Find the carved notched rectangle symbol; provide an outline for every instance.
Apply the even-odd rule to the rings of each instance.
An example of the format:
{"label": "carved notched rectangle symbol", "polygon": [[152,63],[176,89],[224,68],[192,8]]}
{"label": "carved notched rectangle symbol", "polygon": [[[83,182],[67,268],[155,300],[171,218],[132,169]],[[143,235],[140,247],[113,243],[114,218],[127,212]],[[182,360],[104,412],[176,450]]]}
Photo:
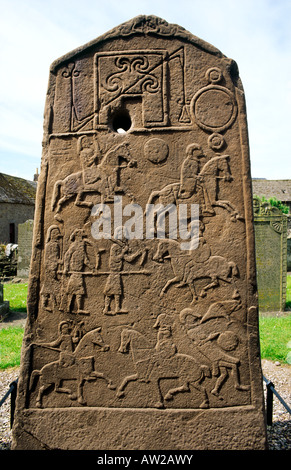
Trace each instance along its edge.
{"label": "carved notched rectangle symbol", "polygon": [[168,122],[167,97],[166,83],[167,77],[167,66],[166,61],[167,55],[167,51],[161,50],[135,50],[120,52],[121,51],[97,53],[95,56],[95,75],[97,119],[98,124],[107,124],[111,117],[122,108],[126,107],[126,101],[133,101],[141,106],[142,122],[137,124],[140,126],[165,126]]}

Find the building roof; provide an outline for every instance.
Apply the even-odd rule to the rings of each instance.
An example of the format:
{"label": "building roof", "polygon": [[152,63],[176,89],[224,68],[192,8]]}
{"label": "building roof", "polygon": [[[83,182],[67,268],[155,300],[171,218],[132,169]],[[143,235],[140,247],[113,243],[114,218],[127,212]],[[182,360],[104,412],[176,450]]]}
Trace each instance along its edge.
{"label": "building roof", "polygon": [[257,178],[252,179],[253,194],[260,197],[265,196],[268,200],[270,197],[274,197],[280,201],[284,203],[291,202],[291,179],[281,180],[269,180],[262,178],[263,179]]}
{"label": "building roof", "polygon": [[34,205],[35,203],[36,192],[37,182],[31,181],[21,178],[0,173],[0,203],[15,203],[29,205]]}

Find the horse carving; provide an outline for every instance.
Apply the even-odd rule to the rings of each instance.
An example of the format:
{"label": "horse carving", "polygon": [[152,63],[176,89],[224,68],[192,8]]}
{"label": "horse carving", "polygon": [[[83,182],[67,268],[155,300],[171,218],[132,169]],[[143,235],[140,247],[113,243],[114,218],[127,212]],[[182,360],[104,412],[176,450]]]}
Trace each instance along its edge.
{"label": "horse carving", "polygon": [[[71,174],[62,180],[55,181],[51,205],[52,212],[56,209],[56,215],[60,212],[64,203],[74,197],[76,206],[92,207],[93,203],[82,200],[87,193],[97,193],[101,195],[101,203],[105,202],[112,201],[116,192],[122,192],[124,189],[119,186],[120,182],[120,172],[121,168],[132,167],[137,163],[131,157],[127,144],[121,144],[108,151],[101,163],[96,164],[96,158],[95,154],[91,160],[86,159],[86,166],[80,171]],[[127,163],[121,163],[122,161]]]}
{"label": "horse carving", "polygon": [[198,297],[195,286],[195,281],[204,278],[210,278],[210,282],[201,289],[200,296],[204,297],[209,289],[219,286],[220,281],[231,283],[234,276],[238,276],[239,272],[236,264],[231,261],[227,261],[224,257],[211,255],[206,243],[203,244],[203,239],[200,239],[200,244],[197,250],[193,250],[191,254],[180,249],[180,245],[177,241],[164,239],[159,242],[156,252],[153,257],[153,260],[163,263],[166,258],[170,259],[171,266],[174,273],[174,277],[168,280],[161,292],[162,297],[172,284],[177,284],[178,288],[187,284],[193,296],[192,303],[199,298]]}
{"label": "horse carving", "polygon": [[157,201],[161,206],[158,216],[163,215],[168,206],[173,204],[176,205],[183,202],[199,192],[202,194],[203,208],[202,213],[206,216],[211,216],[215,215],[214,207],[221,207],[229,212],[231,220],[235,222],[243,219],[233,204],[226,200],[220,200],[218,197],[218,181],[230,182],[232,178],[229,167],[229,155],[223,155],[214,157],[204,164],[200,172],[196,174],[190,174],[187,178],[183,178],[183,164],[182,166],[180,182],[170,184],[159,190],[153,191],[150,195],[147,203],[147,207]]}
{"label": "horse carving", "polygon": [[[106,381],[108,388],[116,389],[111,380],[106,377],[103,373],[95,369],[95,363],[97,359],[98,352],[105,352],[109,351],[109,346],[105,344],[101,335],[101,328],[96,328],[83,336],[76,348],[74,352],[62,351],[62,347],[58,350],[53,343],[42,343],[34,345],[57,351],[60,355],[59,360],[51,362],[45,365],[39,370],[34,370],[31,375],[30,382],[30,391],[34,386],[37,376],[39,379],[39,389],[36,401],[37,406],[41,408],[43,405],[43,394],[53,387],[55,392],[68,394],[71,400],[77,400],[81,405],[86,405],[83,392],[84,383],[101,379]],[[77,394],[70,388],[64,386],[63,382],[68,380],[77,382]]]}
{"label": "horse carving", "polygon": [[184,330],[189,338],[193,343],[197,355],[203,355],[212,371],[212,376],[217,377],[214,388],[209,392],[220,399],[220,391],[222,386],[229,376],[229,371],[231,371],[232,381],[235,390],[242,391],[250,391],[250,386],[241,383],[239,371],[240,359],[236,357],[235,352],[240,342],[240,338],[234,331],[230,330],[221,331],[214,329],[209,335],[205,335],[204,323],[218,318],[224,318],[230,323],[229,318],[233,312],[241,307],[241,300],[238,292],[234,292],[233,299],[229,300],[215,302],[208,308],[207,312],[203,314],[190,308],[186,308],[181,311],[179,317]]}
{"label": "horse carving", "polygon": [[[164,347],[158,347],[159,340],[155,347],[150,346],[143,334],[133,329],[124,328],[121,334],[121,343],[119,348],[119,352],[125,354],[130,351],[135,369],[135,373],[125,377],[121,383],[117,390],[117,397],[122,399],[125,395],[125,389],[129,382],[133,381],[146,382],[154,382],[159,395],[159,400],[153,405],[158,408],[165,408],[165,401],[172,400],[176,393],[190,392],[190,384],[203,395],[199,408],[209,408],[209,400],[205,388],[202,384],[204,378],[210,376],[210,371],[208,367],[197,363],[192,357],[187,355],[178,353],[170,338],[170,348],[165,347],[165,341],[160,341],[160,345],[164,342]],[[161,379],[169,379],[170,377],[178,381],[177,387],[171,388],[163,397],[159,384]]]}

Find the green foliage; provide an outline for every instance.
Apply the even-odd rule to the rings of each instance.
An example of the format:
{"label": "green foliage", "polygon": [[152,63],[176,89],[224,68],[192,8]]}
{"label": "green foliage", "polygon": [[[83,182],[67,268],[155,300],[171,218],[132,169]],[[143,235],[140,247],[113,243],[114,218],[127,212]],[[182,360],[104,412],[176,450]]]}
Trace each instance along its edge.
{"label": "green foliage", "polygon": [[274,361],[278,361],[282,363],[288,363],[290,358],[289,349],[291,346],[291,313],[290,315],[281,317],[267,316],[260,316],[259,323],[260,337],[261,355],[262,359],[268,359]]}
{"label": "green foliage", "polygon": [[267,200],[265,196],[262,196],[261,199],[262,202],[266,202],[270,204],[272,206],[277,208],[283,212],[281,213],[288,214],[289,212],[289,207],[283,203],[275,197],[272,197],[268,199]]}
{"label": "green foliage", "polygon": [[20,358],[21,348],[24,332],[24,328],[20,327],[9,327],[0,329],[0,369],[5,369],[9,367],[14,367],[20,365]]}
{"label": "green foliage", "polygon": [[26,305],[28,284],[26,283],[17,284],[9,283],[4,283],[4,300],[9,302],[9,306],[11,311],[22,312],[26,312],[27,310]]}

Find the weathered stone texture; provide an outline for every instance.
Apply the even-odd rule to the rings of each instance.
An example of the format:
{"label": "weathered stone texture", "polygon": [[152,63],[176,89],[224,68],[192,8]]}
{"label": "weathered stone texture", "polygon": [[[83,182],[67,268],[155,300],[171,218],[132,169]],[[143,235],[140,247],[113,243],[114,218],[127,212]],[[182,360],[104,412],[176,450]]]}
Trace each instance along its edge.
{"label": "weathered stone texture", "polygon": [[34,215],[36,188],[36,182],[31,181],[16,177],[0,173],[0,243],[6,244],[18,242],[18,224],[24,223],[27,219],[33,219]]}
{"label": "weathered stone texture", "polygon": [[[251,185],[244,95],[236,64],[215,48],[177,26],[153,16],[141,16],[121,25],[94,41],[56,61],[51,68],[46,104],[42,163],[38,187],[28,305],[28,318],[22,353],[22,365],[13,438],[13,449],[262,449],[266,446],[262,384],[259,352],[257,298]],[[189,209],[185,228],[190,231],[190,208],[199,205],[199,240],[195,249],[181,244],[188,241],[180,225],[176,235],[170,222],[183,203]],[[158,231],[165,212],[159,207],[157,226],[146,227],[148,204],[171,206],[164,234]],[[97,238],[105,226],[112,230],[109,238]],[[117,237],[121,224],[124,228],[123,237]]]}
{"label": "weathered stone texture", "polygon": [[9,312],[9,301],[4,301],[4,291],[3,286],[4,285],[0,284],[0,321],[1,321],[6,317]]}
{"label": "weathered stone texture", "polygon": [[17,272],[17,276],[25,278],[29,276],[29,272],[31,259],[32,250],[33,228],[33,220],[28,220],[22,224],[18,224],[18,251]]}
{"label": "weathered stone texture", "polygon": [[259,312],[276,312],[285,310],[286,298],[287,266],[287,216],[278,209],[265,202],[262,202],[259,197],[254,197],[254,217],[256,248],[256,259],[259,305]]}

